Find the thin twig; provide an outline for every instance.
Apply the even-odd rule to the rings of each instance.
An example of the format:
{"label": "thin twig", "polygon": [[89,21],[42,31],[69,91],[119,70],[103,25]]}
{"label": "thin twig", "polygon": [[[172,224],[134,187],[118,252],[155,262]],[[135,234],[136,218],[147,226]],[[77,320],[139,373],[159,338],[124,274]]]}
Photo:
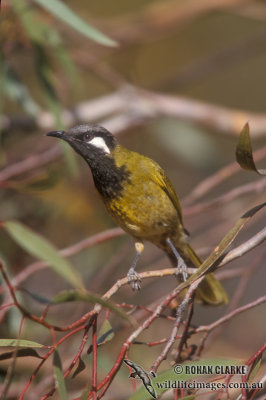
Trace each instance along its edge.
{"label": "thin twig", "polygon": [[170,350],[174,343],[180,326],[181,320],[188,304],[189,304],[192,299],[194,295],[195,291],[204,278],[205,277],[201,277],[191,284],[191,285],[188,290],[184,299],[178,308],[177,311],[176,321],[175,322],[172,330],[171,335],[166,345],[161,353],[153,364],[151,368],[151,370],[156,372],[159,366],[163,360],[165,360]]}
{"label": "thin twig", "polygon": [[228,321],[234,317],[234,316],[253,308],[266,302],[266,295],[260,297],[252,302],[249,303],[234,310],[228,314],[209,325],[203,325],[195,329],[194,333],[204,332],[208,332],[214,329],[218,326]]}
{"label": "thin twig", "polygon": [[[239,164],[235,161],[231,163],[220,169],[216,172],[199,183],[189,194],[189,195],[182,199],[182,204],[186,206],[190,205],[205,195],[213,189],[234,175],[242,170]],[[265,146],[253,152],[253,157],[256,163],[266,157],[266,148]]]}
{"label": "thin twig", "polygon": [[183,332],[178,346],[178,350],[176,355],[175,357],[175,361],[176,363],[180,361],[181,361],[181,356],[183,347],[186,343],[188,338],[188,331],[191,324],[192,317],[193,315],[194,303],[194,299],[195,291],[194,294],[192,292],[192,296],[190,304],[189,303],[188,315],[185,323]]}
{"label": "thin twig", "polygon": [[220,261],[219,267],[221,267],[238,258],[242,256],[250,251],[255,248],[266,240],[266,228],[263,228],[263,229],[239,246],[227,253],[221,262]]}
{"label": "thin twig", "polygon": [[[66,379],[69,375],[80,358],[88,339],[89,333],[91,327],[96,322],[93,322],[97,319],[97,315],[93,315],[92,317],[86,326],[85,326],[83,338],[78,351],[64,374],[64,379]],[[58,387],[56,384],[46,395],[41,398],[41,400],[45,400],[50,397],[54,394]],[[53,347],[56,347],[56,343],[55,346]]]}
{"label": "thin twig", "polygon": [[213,207],[217,207],[220,204],[224,204],[227,202],[231,201],[236,198],[248,193],[261,193],[266,186],[266,178],[262,179],[259,179],[255,181],[237,187],[220,196],[209,201],[204,203],[194,205],[183,209],[183,214],[187,216],[192,216],[190,215],[198,214]]}

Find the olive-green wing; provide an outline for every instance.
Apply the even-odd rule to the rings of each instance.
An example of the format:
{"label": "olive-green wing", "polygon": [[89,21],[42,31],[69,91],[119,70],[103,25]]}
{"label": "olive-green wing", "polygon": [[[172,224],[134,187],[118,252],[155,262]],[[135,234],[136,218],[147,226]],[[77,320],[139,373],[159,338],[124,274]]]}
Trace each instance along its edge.
{"label": "olive-green wing", "polygon": [[180,220],[183,225],[183,220],[181,206],[180,202],[173,186],[171,182],[166,175],[162,168],[154,161],[150,159],[149,158],[149,163],[145,163],[145,170],[148,167],[150,175],[153,181],[161,187],[170,199],[172,202],[178,214]]}
{"label": "olive-green wing", "polygon": [[152,179],[167,195],[172,202],[178,214],[181,223],[183,224],[183,220],[180,202],[177,196],[174,188],[172,184],[165,174],[163,170],[156,162],[149,158],[138,153],[130,151],[120,145],[116,147],[115,159],[117,167],[125,166],[130,170],[134,171],[136,165],[138,165],[138,170],[143,171],[144,175],[149,176],[149,179]]}

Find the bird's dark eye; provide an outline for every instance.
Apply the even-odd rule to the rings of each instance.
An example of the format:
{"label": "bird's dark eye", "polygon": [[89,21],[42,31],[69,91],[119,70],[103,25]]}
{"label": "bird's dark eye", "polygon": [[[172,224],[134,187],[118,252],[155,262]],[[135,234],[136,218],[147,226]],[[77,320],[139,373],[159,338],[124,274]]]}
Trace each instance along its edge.
{"label": "bird's dark eye", "polygon": [[85,133],[84,136],[84,140],[87,141],[91,140],[93,137],[94,136],[90,133]]}

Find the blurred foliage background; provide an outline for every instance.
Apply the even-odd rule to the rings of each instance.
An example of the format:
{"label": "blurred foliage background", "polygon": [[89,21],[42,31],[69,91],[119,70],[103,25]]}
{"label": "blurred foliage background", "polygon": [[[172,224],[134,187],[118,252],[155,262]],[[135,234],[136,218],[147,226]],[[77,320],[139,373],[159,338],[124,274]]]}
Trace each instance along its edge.
{"label": "blurred foliage background", "polygon": [[[64,248],[84,238],[114,226],[95,192],[88,166],[69,149],[43,136],[49,130],[61,129],[79,122],[98,122],[113,130],[124,145],[153,158],[166,170],[182,201],[198,183],[222,167],[234,161],[237,136],[244,124],[246,115],[251,115],[250,123],[252,140],[255,150],[265,144],[266,129],[252,135],[258,117],[266,117],[266,63],[265,40],[266,1],[222,1],[183,0],[87,1],[81,0],[58,2],[11,0],[1,2],[0,41],[1,45],[0,84],[1,171],[0,220],[18,220],[47,238],[59,248]],[[120,277],[124,276],[134,255],[133,243],[129,237],[123,236],[83,251],[71,260],[82,276],[86,287],[101,294]],[[185,224],[191,235],[191,243],[205,257],[245,211],[265,199],[265,191],[253,191],[191,216],[188,208],[184,208]],[[145,90],[152,94],[156,92],[217,106],[233,112],[231,129],[221,129],[220,124],[198,123],[186,116],[175,117],[158,112],[144,117],[141,113],[142,103],[134,97],[136,88]],[[230,322],[208,350],[211,354],[246,358],[258,347],[266,333],[266,327],[261,325],[262,307],[252,310]],[[13,277],[34,260],[1,229],[0,234],[0,255]],[[68,284],[47,268],[29,277],[23,284],[28,290],[50,297]],[[161,282],[152,280],[144,284],[140,293],[131,293],[128,287],[117,294],[117,301],[147,304],[166,292]],[[247,303],[265,290],[265,262],[263,258],[243,291],[239,304]],[[250,172],[240,171],[204,197],[204,202],[258,178]],[[139,266],[139,270],[167,266],[168,262],[159,250],[148,244]],[[224,314],[226,306],[215,310],[198,306],[194,318],[196,324],[210,323],[215,316]],[[261,211],[237,239],[238,244],[250,237],[265,225],[265,211]],[[10,312],[1,327],[2,336],[16,335],[16,311]],[[258,248],[226,268],[245,266],[262,257],[262,249]],[[73,313],[82,315],[87,305],[76,306],[67,305],[59,318],[64,320]],[[115,352],[111,344],[102,355],[104,362],[103,370],[108,370]],[[20,162],[33,157],[43,161],[24,171]],[[238,285],[238,277],[224,283],[232,298]],[[165,326],[157,326],[159,335],[166,336]],[[28,305],[35,311],[40,307],[31,300]],[[141,348],[134,350],[136,358],[141,357]],[[47,340],[42,332],[42,344]],[[165,284],[174,285],[170,278]]]}

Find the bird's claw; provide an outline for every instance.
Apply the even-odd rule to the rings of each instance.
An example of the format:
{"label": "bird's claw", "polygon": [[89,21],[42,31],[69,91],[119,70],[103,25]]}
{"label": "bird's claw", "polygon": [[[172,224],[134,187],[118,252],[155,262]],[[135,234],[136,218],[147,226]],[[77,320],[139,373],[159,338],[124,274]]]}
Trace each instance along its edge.
{"label": "bird's claw", "polygon": [[132,285],[131,286],[134,291],[139,290],[140,290],[141,286],[141,279],[139,275],[134,269],[135,268],[130,268],[127,274],[128,283]]}

